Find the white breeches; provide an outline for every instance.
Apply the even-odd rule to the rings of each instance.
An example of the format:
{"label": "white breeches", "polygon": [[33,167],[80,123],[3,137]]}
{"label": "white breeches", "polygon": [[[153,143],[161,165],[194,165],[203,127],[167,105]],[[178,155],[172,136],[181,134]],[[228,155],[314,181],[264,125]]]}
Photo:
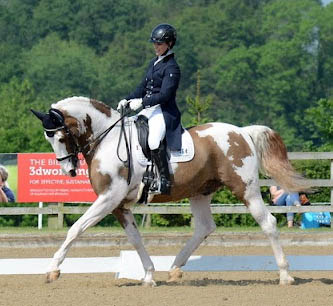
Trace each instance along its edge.
{"label": "white breeches", "polygon": [[143,115],[148,118],[149,131],[148,144],[150,149],[153,150],[159,148],[160,142],[164,139],[166,132],[166,128],[164,119],[162,111],[160,105],[156,105],[156,106],[142,110],[138,115]]}

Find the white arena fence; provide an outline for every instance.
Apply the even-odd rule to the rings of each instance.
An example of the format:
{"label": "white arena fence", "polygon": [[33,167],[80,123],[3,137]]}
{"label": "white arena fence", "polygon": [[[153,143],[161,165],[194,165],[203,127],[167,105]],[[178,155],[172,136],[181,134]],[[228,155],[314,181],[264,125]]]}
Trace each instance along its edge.
{"label": "white arena fence", "polygon": [[[314,203],[310,206],[303,206],[299,207],[293,206],[268,206],[269,211],[273,213],[282,213],[293,212],[298,213],[327,211],[333,214],[333,152],[289,152],[288,156],[290,160],[330,160],[330,179],[314,179],[308,180],[310,185],[315,188],[318,187],[331,187],[330,202],[320,203]],[[41,228],[42,215],[49,215],[49,228],[63,228],[64,214],[82,214],[88,209],[88,205],[82,206],[74,206],[70,203],[39,203],[39,207],[29,207],[21,205],[17,207],[0,207],[0,215],[25,215],[30,214],[35,215],[39,215],[39,228]],[[149,225],[149,216],[152,214],[189,214],[191,213],[189,204],[183,203],[161,203],[159,204],[137,205],[132,208],[133,214],[143,214]],[[236,214],[249,213],[247,208],[242,204],[233,204],[219,203],[217,204],[211,204],[211,209],[213,214]],[[275,185],[275,181],[268,179],[260,179],[260,186],[268,186]]]}

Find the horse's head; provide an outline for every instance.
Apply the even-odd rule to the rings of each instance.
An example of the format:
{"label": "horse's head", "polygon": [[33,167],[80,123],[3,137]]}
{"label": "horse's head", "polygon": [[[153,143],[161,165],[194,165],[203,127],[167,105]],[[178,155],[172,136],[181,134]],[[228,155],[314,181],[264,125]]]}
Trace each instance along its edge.
{"label": "horse's head", "polygon": [[78,155],[79,151],[79,146],[77,142],[77,136],[72,128],[65,123],[65,119],[64,115],[59,109],[51,108],[48,113],[43,113],[33,110],[31,110],[36,117],[41,120],[45,133],[44,132],[45,137],[51,145],[56,155],[56,158],[59,162],[64,173],[71,176],[76,176],[76,171],[79,165]]}

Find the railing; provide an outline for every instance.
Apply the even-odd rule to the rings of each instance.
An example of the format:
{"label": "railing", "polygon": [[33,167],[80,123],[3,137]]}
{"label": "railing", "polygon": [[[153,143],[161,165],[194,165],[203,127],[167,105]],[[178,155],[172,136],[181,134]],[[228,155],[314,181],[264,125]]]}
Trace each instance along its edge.
{"label": "railing", "polygon": [[[273,213],[282,213],[293,212],[298,213],[327,211],[333,213],[333,152],[292,152],[287,154],[290,160],[330,160],[330,179],[317,179],[307,180],[312,187],[331,187],[331,191],[330,202],[322,203],[314,203],[310,206],[267,206],[268,210]],[[88,208],[88,206],[68,206],[63,203],[48,203],[46,207],[0,207],[0,215],[24,215],[28,214],[41,216],[44,215],[49,215],[49,227],[55,228],[59,228],[63,227],[64,214],[83,214]],[[152,214],[187,214],[191,213],[189,204],[173,203],[162,203],[160,204],[151,204],[139,206],[133,206],[132,211],[135,214],[141,214],[150,216]],[[213,214],[249,213],[247,208],[242,204],[211,204],[211,209]],[[275,185],[275,181],[268,179],[263,179],[259,181],[260,186],[268,186]]]}

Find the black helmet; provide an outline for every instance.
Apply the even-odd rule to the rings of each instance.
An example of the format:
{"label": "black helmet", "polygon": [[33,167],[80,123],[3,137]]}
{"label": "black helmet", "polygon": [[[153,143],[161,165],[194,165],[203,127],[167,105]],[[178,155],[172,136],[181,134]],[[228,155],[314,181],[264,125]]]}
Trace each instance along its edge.
{"label": "black helmet", "polygon": [[151,36],[149,41],[153,43],[163,43],[163,42],[167,43],[171,42],[171,44],[170,48],[171,48],[175,45],[177,36],[175,28],[169,24],[158,24],[152,31]]}

